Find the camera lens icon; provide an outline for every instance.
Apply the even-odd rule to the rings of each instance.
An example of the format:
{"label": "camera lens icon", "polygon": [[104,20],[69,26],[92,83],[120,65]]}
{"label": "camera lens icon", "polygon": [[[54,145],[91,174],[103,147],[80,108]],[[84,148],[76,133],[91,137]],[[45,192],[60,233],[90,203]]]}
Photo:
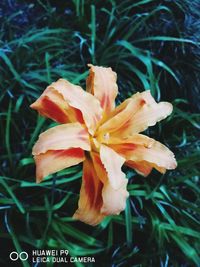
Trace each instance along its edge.
{"label": "camera lens icon", "polygon": [[22,261],[24,261],[28,259],[28,253],[24,251],[23,251],[19,253],[15,251],[11,252],[9,256],[12,261],[17,261],[19,259]]}

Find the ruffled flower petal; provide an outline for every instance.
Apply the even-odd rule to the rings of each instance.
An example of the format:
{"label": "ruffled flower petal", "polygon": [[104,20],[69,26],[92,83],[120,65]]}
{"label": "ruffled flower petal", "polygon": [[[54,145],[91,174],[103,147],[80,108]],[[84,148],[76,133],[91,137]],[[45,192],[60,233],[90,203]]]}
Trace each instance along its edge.
{"label": "ruffled flower petal", "polygon": [[99,101],[93,96],[87,92],[86,92],[79,86],[74,85],[66,80],[60,78],[57,82],[52,84],[51,86],[55,88],[58,92],[62,94],[63,98],[67,101],[69,105],[80,110],[82,113],[85,123],[88,128],[88,131],[93,135],[95,131],[98,125],[98,124],[102,117],[102,109],[101,109]]}
{"label": "ruffled flower petal", "polygon": [[101,106],[102,107],[104,111],[106,116],[115,108],[115,99],[118,93],[118,87],[116,83],[117,78],[117,74],[110,68],[95,66],[91,65],[93,64],[87,64],[90,68],[90,72],[86,83],[87,87],[87,91],[94,95],[100,102]]}
{"label": "ruffled flower petal", "polygon": [[[80,111],[82,116],[80,116],[80,113],[74,115],[77,115],[77,120],[82,123],[84,119],[85,124],[87,127],[89,132],[93,135],[102,117],[102,109],[100,105],[100,102],[93,96],[89,93],[84,91],[80,86],[74,85],[68,81],[63,79],[59,79],[58,81],[53,83],[46,89],[55,91],[61,95],[63,100],[66,102],[65,106],[68,106],[72,108],[73,113],[75,108],[75,112]],[[30,107],[34,108],[38,105],[37,101],[39,101],[39,99]],[[55,101],[51,98],[50,99],[51,101]]]}
{"label": "ruffled flower petal", "polygon": [[161,102],[157,104],[157,103],[151,106],[145,105],[134,115],[130,122],[130,126],[123,129],[123,136],[127,136],[133,134],[133,133],[137,133],[145,131],[149,126],[153,126],[158,122],[164,119],[172,113],[173,108],[171,104],[172,103],[164,102]]}
{"label": "ruffled flower petal", "polygon": [[86,129],[79,123],[68,123],[70,124],[65,124],[59,125],[49,129],[41,134],[40,135],[38,140],[34,146],[33,149],[32,154],[34,155],[38,155],[42,153],[44,153],[49,150],[63,150],[71,148],[80,148],[84,150],[90,150],[90,146],[89,135]]}
{"label": "ruffled flower petal", "polygon": [[164,102],[156,103],[152,96],[151,97],[150,91],[146,91],[142,93],[137,93],[130,98],[126,100],[120,105],[116,108],[114,112],[110,116],[110,118],[99,127],[98,132],[98,137],[102,142],[109,143],[104,141],[104,136],[109,133],[110,138],[113,136],[120,136],[121,138],[125,138],[135,133],[138,133],[143,131],[149,127],[155,125],[159,121],[165,118],[172,113],[172,106],[169,102]]}
{"label": "ruffled flower petal", "polygon": [[124,210],[126,206],[126,200],[129,195],[129,194],[126,189],[128,180],[124,180],[120,187],[118,189],[114,189],[109,182],[104,185],[102,192],[103,201],[103,205],[101,209],[101,213],[108,216],[109,215],[119,215],[120,213],[120,212]]}
{"label": "ruffled flower petal", "polygon": [[[175,169],[177,165],[174,155],[168,148],[159,142],[153,139],[141,134],[136,134],[126,139],[118,139],[118,145],[117,142],[117,137],[115,140],[115,144],[108,145],[127,160],[127,165],[131,166],[131,164],[134,169],[134,164],[137,164],[136,170],[141,171],[144,175],[148,175],[148,172],[150,172],[150,168],[152,167],[156,169],[162,173],[164,173],[166,169]],[[148,163],[150,167],[148,171],[147,164]]]}
{"label": "ruffled flower petal", "polygon": [[77,122],[84,123],[81,111],[75,108],[69,106],[69,105],[64,99],[62,95],[56,90],[53,87],[49,86],[43,93],[30,107],[38,111],[40,115],[51,119],[59,123]]}
{"label": "ruffled flower petal", "polygon": [[104,142],[104,138],[103,138],[105,134],[109,134],[109,135],[115,132],[119,129],[120,129],[126,124],[127,124],[135,113],[140,109],[143,104],[143,101],[138,100],[140,94],[138,92],[137,94],[137,100],[135,101],[134,102],[132,98],[127,99],[117,107],[116,108],[110,115],[107,119],[99,128],[97,134],[100,141]]}
{"label": "ruffled flower petal", "polygon": [[[121,167],[123,163],[124,159],[118,155],[110,148],[102,147],[101,149],[101,153],[103,160],[101,160],[100,155],[95,152],[90,152],[91,158],[86,159],[83,165],[83,180],[80,193],[79,206],[73,217],[91,225],[95,225],[101,222],[105,216],[118,214],[125,209],[126,203],[126,199],[129,195],[126,189],[127,184],[128,180],[125,178],[125,174],[121,171]],[[114,156],[114,163],[112,166],[108,166],[109,164],[106,155],[109,152],[110,155]],[[116,182],[113,175],[114,168],[116,167],[115,164],[118,164],[116,171]]]}
{"label": "ruffled flower petal", "polygon": [[43,178],[49,175],[64,169],[71,166],[75,165],[85,160],[84,152],[82,149],[78,148],[69,148],[71,149],[63,150],[51,150],[41,154],[37,155],[34,156],[35,161],[36,165],[36,179],[37,183],[42,182]]}
{"label": "ruffled flower petal", "polygon": [[114,150],[104,145],[101,145],[100,150],[100,157],[103,164],[106,170],[108,177],[109,181],[111,185],[114,189],[118,189],[126,178],[125,179],[125,174],[122,172],[121,168],[125,161],[125,158],[124,158],[116,153]]}
{"label": "ruffled flower petal", "polygon": [[83,165],[83,172],[82,183],[80,192],[80,196],[78,204],[78,208],[73,216],[74,219],[77,219],[83,222],[94,226],[98,224],[103,220],[105,216],[100,211],[103,203],[102,196],[102,190],[103,184],[100,179],[99,179],[93,166],[92,160],[87,158],[84,162]]}
{"label": "ruffled flower petal", "polygon": [[104,171],[102,167],[102,173],[106,171],[107,175],[107,179],[106,181],[104,177],[104,186],[102,192],[103,201],[103,205],[101,209],[101,212],[106,215],[111,215],[118,214],[125,209],[126,204],[126,200],[129,195],[126,188],[128,180],[126,179],[125,175],[121,170],[122,165],[125,161],[125,159],[119,155],[113,150],[107,146],[101,145],[100,152],[100,157],[103,167],[104,165]]}

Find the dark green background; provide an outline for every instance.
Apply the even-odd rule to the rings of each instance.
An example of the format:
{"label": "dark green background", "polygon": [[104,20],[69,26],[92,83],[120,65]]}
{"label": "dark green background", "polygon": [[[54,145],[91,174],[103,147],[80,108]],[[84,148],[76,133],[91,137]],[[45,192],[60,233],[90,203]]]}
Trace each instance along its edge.
{"label": "dark green background", "polygon": [[[99,1],[80,0],[68,1],[49,1],[41,0],[33,1],[1,0],[0,5],[0,120],[0,181],[1,185],[0,202],[0,236],[1,240],[0,251],[1,255],[0,266],[32,266],[27,262],[13,264],[9,259],[9,252],[14,251],[26,251],[30,253],[33,249],[69,249],[71,256],[94,256],[97,264],[84,266],[112,267],[143,266],[161,267],[182,266],[198,266],[200,246],[199,170],[197,166],[200,156],[199,148],[200,54],[199,46],[200,38],[200,1],[175,0]],[[119,94],[117,104],[135,92],[149,89],[157,101],[171,101],[175,109],[170,117],[147,130],[145,134],[162,142],[174,152],[178,161],[178,168],[163,175],[154,171],[145,179],[130,169],[124,169],[129,179],[128,189],[130,194],[126,210],[118,216],[109,218],[96,228],[72,220],[71,217],[77,207],[81,180],[81,165],[64,170],[53,176],[39,185],[35,183],[35,167],[31,154],[32,147],[41,132],[54,125],[52,121],[38,116],[36,112],[30,109],[29,105],[34,102],[50,82],[62,77],[85,88],[85,79],[88,74],[87,62],[104,66],[111,66],[118,75]],[[85,265],[75,264],[80,267]]]}

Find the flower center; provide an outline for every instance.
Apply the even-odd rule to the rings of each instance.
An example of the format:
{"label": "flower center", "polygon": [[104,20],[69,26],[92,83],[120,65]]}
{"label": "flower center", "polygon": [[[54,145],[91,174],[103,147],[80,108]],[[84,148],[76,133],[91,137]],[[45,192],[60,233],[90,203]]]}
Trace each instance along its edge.
{"label": "flower center", "polygon": [[104,140],[107,141],[109,140],[110,136],[110,134],[109,133],[105,133],[103,136]]}

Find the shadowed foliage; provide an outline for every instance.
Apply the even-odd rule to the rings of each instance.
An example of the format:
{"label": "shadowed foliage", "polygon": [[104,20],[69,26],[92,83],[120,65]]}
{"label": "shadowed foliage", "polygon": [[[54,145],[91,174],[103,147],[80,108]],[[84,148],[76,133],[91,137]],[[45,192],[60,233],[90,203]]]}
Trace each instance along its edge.
{"label": "shadowed foliage", "polygon": [[[71,256],[93,256],[96,260],[95,264],[74,263],[74,266],[125,266],[158,266],[163,267],[198,266],[200,259],[200,225],[199,172],[198,165],[200,156],[199,145],[199,120],[200,52],[199,48],[200,36],[200,1],[174,0],[100,1],[84,0],[62,1],[47,1],[43,0],[31,1],[3,0],[0,4],[0,106],[0,135],[1,139],[0,154],[1,167],[0,172],[0,237],[4,245],[1,251],[0,266],[10,266],[9,255],[11,251],[25,251],[29,252],[33,249],[68,249]],[[146,179],[127,168],[123,168],[129,180],[128,187],[130,195],[125,212],[117,216],[109,217],[98,226],[93,227],[74,221],[71,217],[76,209],[80,190],[82,170],[81,165],[69,168],[48,177],[40,184],[35,184],[35,166],[31,153],[32,147],[41,132],[54,125],[50,120],[41,117],[29,108],[50,82],[62,77],[85,88],[85,79],[88,74],[87,63],[112,67],[118,74],[119,93],[117,104],[137,91],[150,90],[157,101],[164,100],[173,102],[174,109],[173,114],[167,119],[148,130],[146,134],[167,145],[175,154],[178,161],[178,168],[163,175],[153,171]],[[23,261],[21,266],[27,267],[32,265],[27,261]],[[54,263],[47,263],[47,267],[54,266]]]}

